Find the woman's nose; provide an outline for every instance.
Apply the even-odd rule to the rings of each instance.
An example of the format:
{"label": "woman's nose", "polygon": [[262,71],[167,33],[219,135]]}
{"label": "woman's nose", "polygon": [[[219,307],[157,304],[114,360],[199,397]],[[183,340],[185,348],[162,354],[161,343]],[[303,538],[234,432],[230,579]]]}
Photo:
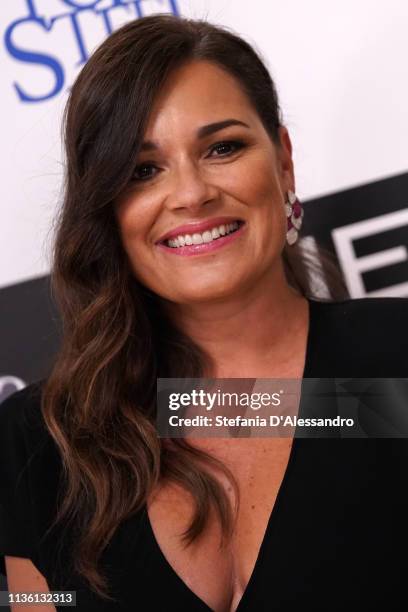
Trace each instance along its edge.
{"label": "woman's nose", "polygon": [[200,209],[202,205],[214,200],[218,197],[218,189],[209,179],[205,174],[204,170],[192,162],[183,163],[179,168],[173,170],[173,176],[171,177],[169,191],[166,200],[166,204],[169,209],[175,210],[179,208],[184,208],[196,211]]}

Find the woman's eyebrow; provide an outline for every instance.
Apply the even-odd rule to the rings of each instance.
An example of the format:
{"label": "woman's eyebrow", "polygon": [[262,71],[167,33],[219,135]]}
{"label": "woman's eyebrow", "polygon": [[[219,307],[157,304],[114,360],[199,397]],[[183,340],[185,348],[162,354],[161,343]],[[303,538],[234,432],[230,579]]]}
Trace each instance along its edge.
{"label": "woman's eyebrow", "polygon": [[[221,121],[205,125],[200,127],[197,131],[197,137],[201,139],[227,127],[234,125],[239,125],[250,129],[250,126],[244,122],[237,119],[232,118]],[[155,142],[151,141],[144,141],[140,147],[140,151],[146,151],[157,150],[159,147]]]}

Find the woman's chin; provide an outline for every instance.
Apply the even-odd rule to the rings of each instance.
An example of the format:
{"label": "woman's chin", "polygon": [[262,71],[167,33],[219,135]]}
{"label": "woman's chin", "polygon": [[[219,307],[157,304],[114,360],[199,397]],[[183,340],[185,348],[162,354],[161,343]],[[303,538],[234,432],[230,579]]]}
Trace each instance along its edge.
{"label": "woman's chin", "polygon": [[202,304],[220,301],[230,298],[237,292],[238,286],[227,285],[224,280],[224,283],[217,282],[217,283],[194,285],[194,282],[187,287],[183,287],[180,291],[172,290],[174,291],[169,291],[166,297],[175,303],[182,304]]}

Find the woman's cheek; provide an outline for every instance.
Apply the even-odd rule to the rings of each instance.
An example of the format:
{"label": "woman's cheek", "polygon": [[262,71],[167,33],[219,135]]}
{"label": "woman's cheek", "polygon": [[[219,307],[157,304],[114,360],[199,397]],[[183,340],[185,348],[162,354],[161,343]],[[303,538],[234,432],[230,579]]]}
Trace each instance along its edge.
{"label": "woman's cheek", "polygon": [[269,201],[281,198],[279,186],[273,164],[273,160],[264,158],[266,157],[261,155],[252,157],[251,162],[236,168],[236,172],[232,178],[231,185],[235,185],[235,189],[237,196],[249,206],[263,205],[266,199]]}

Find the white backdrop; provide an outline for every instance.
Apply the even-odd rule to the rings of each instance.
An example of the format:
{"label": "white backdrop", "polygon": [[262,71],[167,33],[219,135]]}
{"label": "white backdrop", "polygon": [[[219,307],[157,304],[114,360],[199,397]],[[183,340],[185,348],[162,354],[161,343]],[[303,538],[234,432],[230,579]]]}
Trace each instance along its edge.
{"label": "white backdrop", "polygon": [[256,46],[263,56],[277,84],[285,121],[292,138],[299,199],[309,199],[407,171],[408,109],[408,79],[406,59],[408,55],[408,2],[403,0],[252,0],[68,0],[4,0],[0,5],[0,16],[3,39],[1,50],[1,199],[0,288],[48,273],[49,226],[59,202],[63,167],[60,139],[60,121],[68,90],[84,59],[106,35],[107,23],[114,28],[142,14],[179,11],[181,15],[229,26]]}

